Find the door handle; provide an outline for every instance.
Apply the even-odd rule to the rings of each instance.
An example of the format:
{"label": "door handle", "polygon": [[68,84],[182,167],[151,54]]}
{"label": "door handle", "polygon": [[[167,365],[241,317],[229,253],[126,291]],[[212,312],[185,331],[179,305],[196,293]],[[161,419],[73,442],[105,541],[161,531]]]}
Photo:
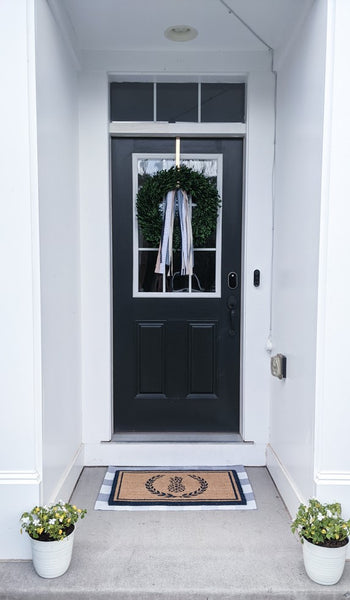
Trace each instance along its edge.
{"label": "door handle", "polygon": [[229,335],[233,337],[236,333],[235,324],[235,320],[237,303],[237,299],[233,296],[229,296],[227,300],[227,306],[229,310],[230,324]]}
{"label": "door handle", "polygon": [[231,309],[230,314],[231,327],[229,331],[229,335],[232,336],[234,336],[236,333],[235,328],[234,319],[236,312],[234,309]]}

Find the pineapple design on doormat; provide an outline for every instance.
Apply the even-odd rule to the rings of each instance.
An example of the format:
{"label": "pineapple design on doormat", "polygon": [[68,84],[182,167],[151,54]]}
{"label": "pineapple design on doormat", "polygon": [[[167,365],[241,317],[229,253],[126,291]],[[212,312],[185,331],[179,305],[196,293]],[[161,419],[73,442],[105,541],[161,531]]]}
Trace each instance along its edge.
{"label": "pineapple design on doormat", "polygon": [[185,491],[185,487],[182,482],[183,482],[183,478],[181,477],[176,476],[174,477],[170,477],[170,483],[168,486],[168,491],[171,492],[178,493],[183,492]]}
{"label": "pineapple design on doormat", "polygon": [[208,482],[203,478],[194,474],[188,474],[187,476],[199,483],[199,487],[196,489],[186,493],[186,487],[182,477],[178,476],[169,477],[168,492],[165,492],[158,489],[157,490],[156,481],[167,476],[162,474],[157,474],[148,479],[145,484],[146,489],[151,493],[159,497],[168,498],[174,498],[178,497],[183,498],[192,498],[204,493],[208,488]]}

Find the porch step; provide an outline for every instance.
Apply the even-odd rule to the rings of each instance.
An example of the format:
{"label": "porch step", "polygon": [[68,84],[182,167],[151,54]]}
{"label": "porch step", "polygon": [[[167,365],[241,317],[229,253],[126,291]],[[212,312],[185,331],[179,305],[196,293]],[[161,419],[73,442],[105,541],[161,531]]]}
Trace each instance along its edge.
{"label": "porch step", "polygon": [[7,593],[8,592],[0,592],[0,599],[5,600],[61,600],[65,599],[80,600],[343,600],[350,598],[349,592],[343,594],[339,589],[322,589],[318,590],[290,591],[279,592],[270,590],[272,591],[259,592],[261,591],[250,592],[236,591],[231,593],[218,591],[214,592],[146,592],[114,591],[98,591],[91,589],[82,590],[78,592],[67,589],[58,590],[53,592],[40,590],[36,592],[23,591]]}
{"label": "porch step", "polygon": [[72,499],[77,506],[88,508],[88,515],[80,524],[76,534],[72,563],[68,572],[56,580],[43,580],[36,575],[30,561],[0,563],[0,600],[152,600],[336,600],[350,600],[350,563],[346,563],[344,576],[336,586],[324,587],[310,581],[304,571],[300,542],[290,533],[290,518],[268,473],[265,468],[246,468],[255,493],[258,510],[241,511],[125,512],[94,511],[93,506],[105,472],[104,467],[85,468]]}

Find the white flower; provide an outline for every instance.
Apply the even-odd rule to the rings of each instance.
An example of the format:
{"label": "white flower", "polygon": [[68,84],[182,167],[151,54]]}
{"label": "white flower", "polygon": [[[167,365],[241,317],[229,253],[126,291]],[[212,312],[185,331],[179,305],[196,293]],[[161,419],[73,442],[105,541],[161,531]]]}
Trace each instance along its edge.
{"label": "white flower", "polygon": [[324,517],[323,516],[320,512],[317,517],[318,521],[322,521]]}
{"label": "white flower", "polygon": [[327,517],[332,518],[333,516],[332,512],[328,509],[327,510]]}
{"label": "white flower", "polygon": [[56,520],[56,519],[53,518],[49,520],[49,524],[51,525],[55,524]]}
{"label": "white flower", "polygon": [[28,524],[30,520],[29,517],[23,517],[22,519],[22,523],[23,525]]}
{"label": "white flower", "polygon": [[40,523],[39,518],[38,520],[37,518],[33,520],[33,524],[34,526],[38,526]]}

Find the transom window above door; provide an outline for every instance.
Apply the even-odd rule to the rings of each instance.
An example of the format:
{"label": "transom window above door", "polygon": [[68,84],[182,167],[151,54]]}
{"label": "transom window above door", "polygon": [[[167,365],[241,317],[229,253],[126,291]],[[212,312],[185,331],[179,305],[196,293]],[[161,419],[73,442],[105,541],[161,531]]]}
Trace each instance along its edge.
{"label": "transom window above door", "polygon": [[178,122],[227,123],[245,123],[245,104],[246,92],[244,83],[177,83],[121,82],[112,82],[110,86],[110,120],[116,122],[163,122],[174,123]]}
{"label": "transom window above door", "polygon": [[[133,297],[162,297],[166,296],[171,297],[219,297],[221,288],[221,222],[222,200],[219,208],[217,221],[215,229],[207,240],[199,248],[194,242],[193,253],[193,275],[181,275],[181,248],[175,248],[172,252],[171,262],[172,266],[171,271],[167,268],[163,274],[157,272],[156,264],[159,259],[159,247],[155,247],[146,240],[139,225],[137,214],[136,200],[138,191],[150,177],[161,171],[168,170],[175,166],[174,155],[140,154],[133,154],[133,196],[134,212],[133,257]],[[207,177],[217,188],[221,199],[222,187],[222,154],[201,154],[195,155],[181,154],[181,164]],[[195,202],[190,200],[190,209],[193,216],[198,209]],[[179,209],[175,199],[175,227]],[[159,211],[164,211],[164,205],[161,201]]]}

